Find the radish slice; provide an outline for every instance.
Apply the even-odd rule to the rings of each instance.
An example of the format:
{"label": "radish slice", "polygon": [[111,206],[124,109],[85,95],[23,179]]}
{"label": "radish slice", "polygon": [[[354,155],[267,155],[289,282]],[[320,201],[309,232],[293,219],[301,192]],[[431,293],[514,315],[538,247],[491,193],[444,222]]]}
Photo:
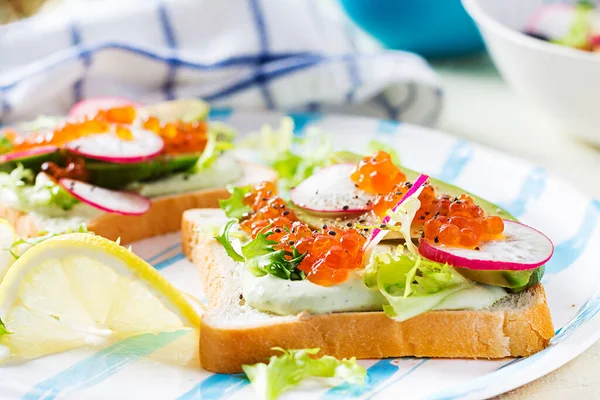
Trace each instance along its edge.
{"label": "radish slice", "polygon": [[32,157],[40,155],[49,154],[56,152],[59,148],[55,146],[40,146],[42,147],[37,147],[21,151],[13,152],[1,155],[0,156],[0,164],[11,161],[26,158]]}
{"label": "radish slice", "polygon": [[[406,192],[395,206],[391,209],[394,213],[405,201],[414,196],[418,196],[421,192],[424,185],[428,182],[429,176],[425,174],[421,174],[415,181],[410,189]],[[373,231],[369,240],[365,244],[365,254],[368,255],[386,235],[388,232],[379,228],[373,229]],[[390,216],[385,216],[382,221],[382,224],[389,224],[391,219]],[[415,247],[411,241],[409,244],[407,238],[407,245],[411,245]]]}
{"label": "radish slice", "polygon": [[162,151],[164,147],[164,142],[159,136],[150,131],[131,126],[127,126],[133,135],[133,140],[124,140],[118,137],[115,133],[111,132],[90,135],[82,137],[67,143],[66,147],[74,153],[85,157],[113,163],[137,163],[151,159],[159,155]]}
{"label": "radish slice", "polygon": [[120,97],[102,96],[85,99],[75,104],[70,110],[68,114],[71,117],[82,117],[94,115],[101,109],[107,109],[116,107],[131,106],[137,107],[141,105],[129,99]]}
{"label": "radish slice", "polygon": [[132,216],[141,215],[149,211],[151,207],[151,201],[148,199],[135,193],[109,190],[83,182],[65,178],[59,179],[59,184],[72,195],[79,200],[96,208],[106,212]]}
{"label": "radish slice", "polygon": [[554,247],[550,239],[540,232],[528,226],[515,221],[504,220],[504,238],[483,243],[478,250],[447,246],[433,243],[429,240],[421,239],[418,252],[425,258],[442,263],[447,263],[453,266],[476,270],[528,270],[536,268],[546,263],[551,257],[554,251]]}
{"label": "radish slice", "polygon": [[351,179],[351,174],[355,167],[355,164],[335,164],[319,171],[301,183],[290,192],[290,199],[296,206],[314,213],[326,216],[330,216],[363,213],[370,209],[374,196],[356,188],[354,183]]}

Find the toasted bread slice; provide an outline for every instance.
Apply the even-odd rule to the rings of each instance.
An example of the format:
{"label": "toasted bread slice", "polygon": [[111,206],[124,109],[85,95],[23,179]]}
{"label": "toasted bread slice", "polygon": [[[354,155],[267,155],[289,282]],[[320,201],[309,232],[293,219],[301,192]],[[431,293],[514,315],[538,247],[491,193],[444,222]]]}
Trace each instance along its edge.
{"label": "toasted bread slice", "polygon": [[200,349],[200,356],[203,367],[213,372],[230,373],[241,371],[241,365],[265,361],[272,353],[272,346],[290,349],[319,347],[323,353],[338,357],[377,358],[411,356],[424,357],[473,358],[496,358],[528,356],[545,348],[555,334],[543,287],[539,284],[519,294],[513,294],[498,302],[490,309],[478,311],[430,311],[403,322],[396,322],[381,312],[351,312],[314,315],[305,313],[291,316],[281,316],[259,311],[244,304],[238,275],[240,266],[229,258],[223,248],[213,237],[213,227],[224,224],[226,217],[220,209],[186,210],[182,222],[183,249],[186,255],[198,268],[209,304],[208,309],[202,319]]}
{"label": "toasted bread slice", "polygon": [[[154,198],[150,211],[140,216],[127,216],[116,214],[105,213],[94,219],[87,224],[88,230],[112,240],[120,239],[121,243],[125,244],[162,234],[178,231],[181,227],[181,218],[184,210],[211,207],[218,207],[218,200],[229,197],[226,187],[222,187]],[[0,217],[9,221],[21,237],[35,237],[43,230],[36,222],[35,218],[29,214],[4,205],[0,204]],[[244,175],[237,184],[241,185],[260,182],[265,180],[276,181],[276,174],[272,169],[256,164],[242,162]]]}

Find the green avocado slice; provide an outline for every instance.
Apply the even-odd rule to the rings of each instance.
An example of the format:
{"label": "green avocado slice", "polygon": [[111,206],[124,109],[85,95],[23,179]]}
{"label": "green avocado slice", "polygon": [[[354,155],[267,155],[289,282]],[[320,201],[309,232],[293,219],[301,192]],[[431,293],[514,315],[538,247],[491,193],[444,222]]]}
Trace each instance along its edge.
{"label": "green avocado slice", "polygon": [[205,120],[209,114],[210,106],[205,101],[198,99],[180,99],[159,103],[145,107],[145,110],[151,115],[157,118],[163,122],[181,121],[186,122]]}
{"label": "green avocado slice", "polygon": [[193,167],[199,159],[198,153],[173,156],[162,156],[141,163],[127,164],[122,164],[95,162],[87,162],[86,167],[90,173],[90,183],[102,187],[112,189],[119,189],[124,187],[133,182],[137,182],[155,179],[176,172],[184,171]]}
{"label": "green avocado slice", "polygon": [[520,271],[514,271],[500,270],[496,271],[484,270],[473,270],[465,268],[455,268],[456,271],[466,278],[474,281],[490,285],[504,287],[515,293],[522,291],[538,283],[543,276],[545,268],[543,265],[535,269]]}

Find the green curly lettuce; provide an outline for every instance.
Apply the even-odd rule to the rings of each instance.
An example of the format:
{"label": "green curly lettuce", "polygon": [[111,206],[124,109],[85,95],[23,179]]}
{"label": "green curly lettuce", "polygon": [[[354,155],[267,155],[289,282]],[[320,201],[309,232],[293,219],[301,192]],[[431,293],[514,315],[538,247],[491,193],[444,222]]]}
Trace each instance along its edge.
{"label": "green curly lettuce", "polygon": [[60,186],[55,183],[45,174],[41,173],[36,176],[32,170],[26,169],[21,165],[19,165],[9,173],[0,172],[0,191],[5,190],[14,196],[18,203],[18,207],[26,211],[34,211],[39,208],[44,207],[52,207],[59,208],[65,211],[72,209],[79,201]]}
{"label": "green curly lettuce", "polygon": [[212,166],[217,159],[223,152],[231,150],[234,148],[233,141],[236,137],[236,133],[234,129],[228,125],[218,122],[211,122],[207,136],[207,142],[206,146],[193,169],[193,171],[199,171],[204,170]]}
{"label": "green curly lettuce", "polygon": [[387,300],[389,304],[383,307],[388,316],[398,321],[403,321],[433,309],[445,299],[456,292],[474,286],[472,282],[463,277],[451,266],[423,259],[419,256],[414,257],[411,253],[406,254],[402,248],[395,252],[387,252],[374,255],[365,271],[363,277],[366,287],[377,288]]}
{"label": "green curly lettuce", "polygon": [[17,259],[29,249],[34,246],[43,242],[51,238],[65,234],[72,233],[85,233],[93,235],[95,233],[88,231],[86,224],[81,224],[78,228],[74,229],[70,227],[65,231],[59,233],[51,232],[43,231],[45,232],[40,232],[39,236],[34,237],[30,238],[21,238],[12,243],[8,250],[13,257]]}
{"label": "green curly lettuce", "polygon": [[253,210],[247,205],[243,201],[246,194],[248,194],[251,190],[251,186],[247,186],[239,187],[228,186],[228,190],[231,195],[229,199],[223,199],[219,200],[220,207],[225,213],[228,218],[233,218],[237,220],[241,219],[245,214],[249,213]]}
{"label": "green curly lettuce", "polygon": [[244,262],[245,266],[249,272],[258,277],[269,274],[282,279],[291,280],[304,280],[305,276],[304,272],[297,268],[306,255],[306,253],[301,253],[294,247],[291,252],[286,250],[276,250],[274,246],[279,242],[267,239],[274,233],[270,231],[259,233],[256,238],[241,247],[241,255],[236,251],[232,244],[231,235],[231,230],[237,222],[236,220],[230,220],[223,228],[220,235],[214,237],[222,245],[229,257],[238,262]]}
{"label": "green curly lettuce", "polygon": [[243,142],[244,146],[257,150],[262,160],[276,171],[279,178],[278,183],[284,193],[313,174],[319,169],[330,164],[329,157],[333,150],[333,139],[316,129],[309,129],[304,137],[294,136],[294,122],[290,117],[284,117],[281,122],[279,128],[275,129],[269,125],[263,125],[258,133],[251,135]]}
{"label": "green curly lettuce", "polygon": [[366,376],[366,370],[358,364],[355,357],[339,360],[331,356],[314,357],[320,352],[319,348],[294,350],[286,350],[279,348],[273,348],[273,350],[280,351],[281,355],[271,357],[268,364],[264,363],[259,363],[252,365],[243,365],[242,367],[255,391],[259,399],[270,400],[277,399],[280,395],[296,386],[303,380],[309,377],[334,378],[340,378],[351,384],[363,384]]}

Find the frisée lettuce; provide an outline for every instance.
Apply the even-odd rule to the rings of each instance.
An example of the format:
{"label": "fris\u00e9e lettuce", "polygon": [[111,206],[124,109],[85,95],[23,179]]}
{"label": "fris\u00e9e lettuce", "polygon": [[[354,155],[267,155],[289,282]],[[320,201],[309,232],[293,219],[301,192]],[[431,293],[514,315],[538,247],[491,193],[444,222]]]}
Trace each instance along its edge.
{"label": "fris\u00e9e lettuce", "polygon": [[458,291],[472,287],[475,283],[459,275],[451,266],[430,261],[406,252],[402,246],[397,251],[374,254],[363,276],[365,285],[370,288],[377,288],[387,300],[389,304],[383,306],[383,309],[389,317],[398,321],[403,321],[433,309],[449,296]]}
{"label": "fris\u00e9e lettuce", "polygon": [[271,357],[268,364],[262,363],[242,366],[258,397],[265,400],[273,400],[300,383],[304,379],[309,377],[340,378],[351,384],[363,384],[366,376],[366,370],[356,362],[356,357],[340,360],[331,356],[314,357],[319,353],[320,348],[292,350],[285,350],[281,348],[272,348],[276,351],[281,351],[281,355]]}
{"label": "fris\u00e9e lettuce", "polygon": [[33,170],[25,169],[21,164],[9,173],[0,173],[0,192],[5,192],[2,197],[5,198],[14,197],[14,201],[19,204],[19,208],[26,211],[35,211],[40,208],[56,206],[65,211],[71,210],[79,201],[50,179],[46,174],[42,173],[35,176]]}
{"label": "fris\u00e9e lettuce", "polygon": [[236,262],[244,262],[246,268],[255,276],[264,276],[268,274],[287,280],[301,280],[305,279],[305,273],[297,268],[306,255],[301,253],[294,247],[292,252],[281,249],[277,251],[274,246],[279,242],[267,239],[273,232],[269,231],[259,233],[256,238],[241,246],[241,254],[238,253],[233,246],[230,237],[230,232],[236,221],[232,219],[224,226],[220,235],[215,238],[224,248],[229,256]]}

